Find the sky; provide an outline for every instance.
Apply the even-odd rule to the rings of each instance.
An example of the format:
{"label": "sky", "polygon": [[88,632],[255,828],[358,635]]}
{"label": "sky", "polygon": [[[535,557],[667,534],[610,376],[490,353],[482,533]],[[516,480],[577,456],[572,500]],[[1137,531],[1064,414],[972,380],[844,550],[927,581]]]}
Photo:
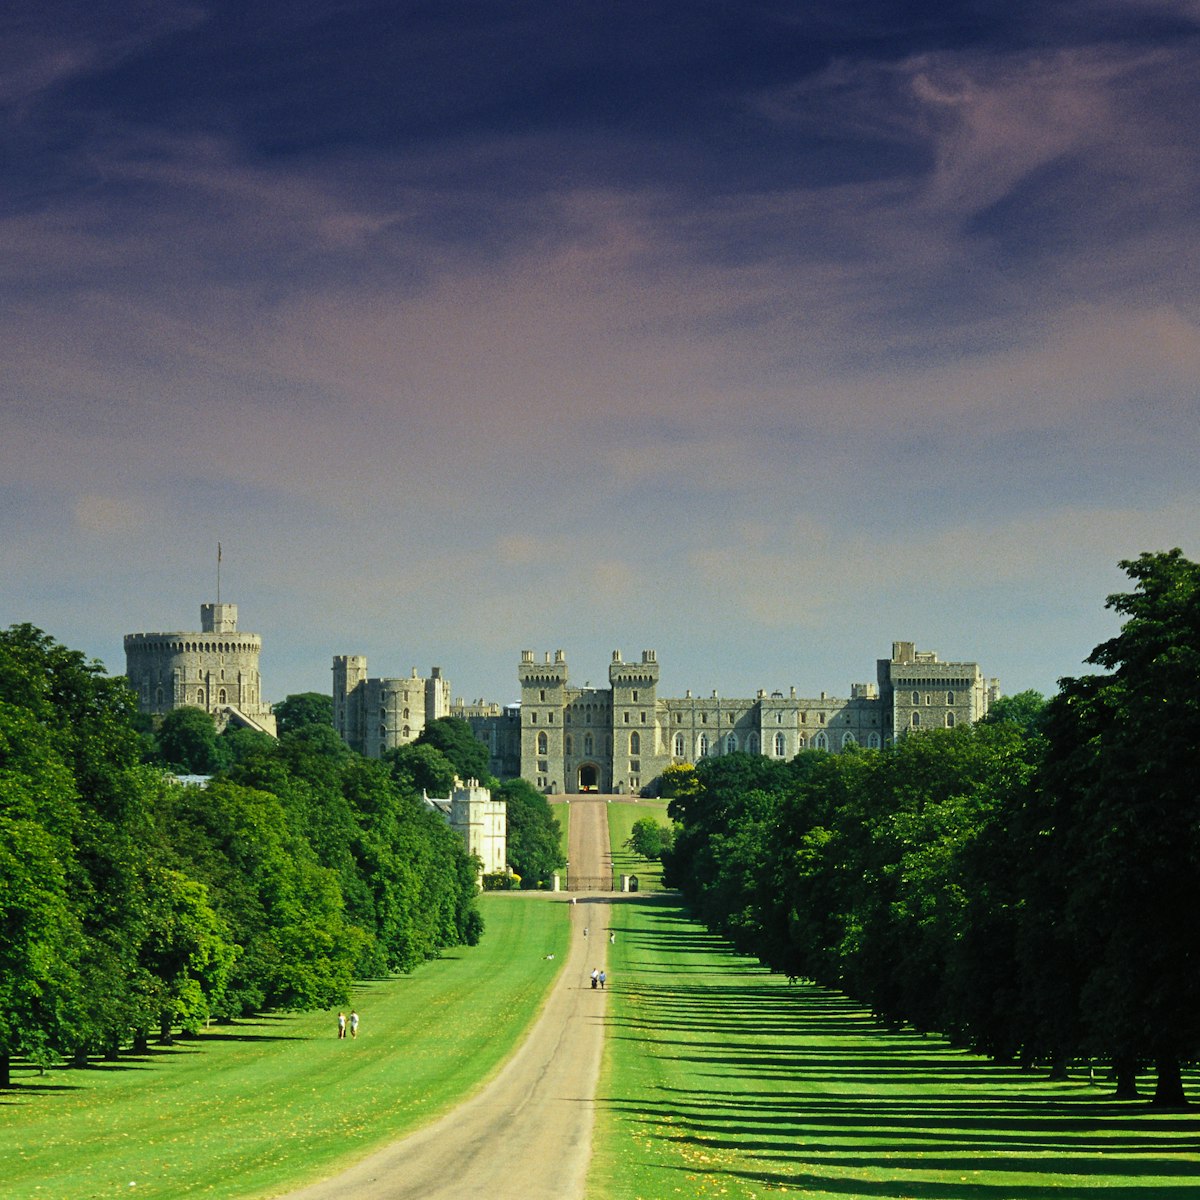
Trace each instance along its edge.
{"label": "sky", "polygon": [[200,603],[220,599],[239,605],[240,628],[263,635],[263,695],[329,690],[332,655],[367,654],[372,676],[441,667],[457,697],[512,702],[521,650],[565,650],[572,683],[603,686],[612,652],[657,651],[663,695],[781,691],[846,696],[901,639],[999,677],[1003,690],[1053,692],[1118,625],[1104,599],[1129,585],[1118,561],[1177,546],[1200,559],[1200,4],[1192,0],[789,0],[466,0],[456,3],[210,0],[8,0],[0,17],[0,627],[27,621],[121,674],[124,633],[198,629]]}

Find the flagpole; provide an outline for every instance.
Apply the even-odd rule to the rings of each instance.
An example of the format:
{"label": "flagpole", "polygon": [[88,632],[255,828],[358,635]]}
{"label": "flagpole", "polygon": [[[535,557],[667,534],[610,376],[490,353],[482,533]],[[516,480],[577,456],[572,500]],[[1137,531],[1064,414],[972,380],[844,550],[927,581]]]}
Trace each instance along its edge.
{"label": "flagpole", "polygon": [[217,561],[217,591],[216,602],[219,607],[220,604],[220,594],[221,554],[221,545],[218,540]]}

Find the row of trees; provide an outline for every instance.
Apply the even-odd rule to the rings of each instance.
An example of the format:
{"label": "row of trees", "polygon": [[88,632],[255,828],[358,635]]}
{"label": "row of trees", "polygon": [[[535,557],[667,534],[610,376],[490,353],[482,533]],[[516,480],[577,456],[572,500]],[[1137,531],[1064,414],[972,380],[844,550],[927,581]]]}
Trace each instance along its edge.
{"label": "row of trees", "polygon": [[1080,1057],[1111,1062],[1121,1095],[1135,1095],[1135,1070],[1145,1062],[1157,1068],[1156,1103],[1183,1104],[1180,1064],[1200,1058],[1200,818],[1194,765],[1200,744],[1200,568],[1176,550],[1121,563],[1136,585],[1107,603],[1125,618],[1120,634],[1096,649],[1088,661],[1108,672],[1067,680],[1048,703],[1030,692],[999,703],[980,725],[909,735],[884,750],[829,754],[808,751],[786,764],[747,754],[712,758],[665,781],[680,830],[667,860],[667,882],[680,887],[702,920],[775,969],[843,990],[889,1020],[940,1032],[1000,1059],[1048,1063],[1057,1074]]}
{"label": "row of trees", "polygon": [[[552,874],[566,866],[560,844],[560,827],[544,795],[522,778],[499,784],[489,773],[488,748],[475,737],[467,721],[448,716],[431,722],[414,742],[387,752],[383,760],[396,784],[406,795],[446,797],[458,780],[477,780],[507,804],[507,861],[525,889],[549,886]],[[275,743],[267,735],[231,726],[218,735],[210,716],[198,708],[186,707],[170,711],[155,730],[143,719],[143,752],[145,759],[179,771],[201,774],[235,771],[240,764],[262,754]],[[289,696],[274,707],[280,735],[284,739],[320,728],[326,733],[306,733],[308,745],[316,745],[315,739],[332,747],[332,698],[319,693],[303,693]]]}
{"label": "row of trees", "polygon": [[[128,686],[28,624],[0,632],[0,1087],[8,1084],[12,1056],[76,1060],[145,1045],[150,1036],[267,1008],[317,1008],[346,1002],[353,977],[409,969],[451,945],[477,942],[483,926],[476,904],[476,866],[459,837],[388,764],[367,760],[347,749],[328,724],[297,721],[278,740],[243,732],[217,739],[209,717],[195,709],[167,724],[162,744],[139,725]],[[216,742],[226,762],[205,788],[182,786],[146,757],[177,758],[189,727],[198,743]]]}

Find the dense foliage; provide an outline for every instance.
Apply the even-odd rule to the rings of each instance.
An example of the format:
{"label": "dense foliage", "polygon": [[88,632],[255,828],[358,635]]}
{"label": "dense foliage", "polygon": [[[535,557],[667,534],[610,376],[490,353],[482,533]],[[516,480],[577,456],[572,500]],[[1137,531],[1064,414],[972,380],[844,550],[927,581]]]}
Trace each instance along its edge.
{"label": "dense foliage", "polygon": [[1045,1063],[1058,1073],[1079,1058],[1108,1060],[1116,1071],[1119,1093],[1132,1094],[1135,1066],[1149,1062],[1157,1071],[1156,1103],[1183,1103],[1179,1064],[1200,1058],[1200,944],[1194,915],[1200,907],[1200,832],[1194,766],[1200,745],[1200,567],[1173,551],[1122,563],[1136,587],[1107,601],[1126,620],[1119,635],[1097,648],[1088,661],[1110,673],[1066,680],[1048,703],[1030,692],[1008,699],[977,726],[910,734],[881,751],[805,752],[787,764],[739,753],[703,760],[691,780],[673,779],[670,813],[681,825],[665,876],[711,927],[776,969],[844,990],[888,1019],[945,1034],[999,1058]]}
{"label": "dense foliage", "polygon": [[521,881],[522,889],[549,887],[554,872],[562,870],[567,864],[561,850],[561,827],[544,794],[524,779],[515,779],[498,786],[493,793],[496,799],[506,801],[508,863]]}
{"label": "dense foliage", "polygon": [[245,729],[216,734],[208,714],[181,708],[163,721],[152,755],[158,762],[214,776],[205,788],[179,784],[159,764],[142,762],[148,744],[126,684],[28,624],[0,633],[0,1086],[7,1086],[12,1057],[85,1059],[204,1023],[266,1008],[312,1008],[343,1003],[354,976],[411,968],[451,945],[477,941],[482,927],[476,904],[476,866],[457,835],[386,767],[349,751],[326,722],[305,720],[313,705],[296,705],[290,730],[278,741]]}

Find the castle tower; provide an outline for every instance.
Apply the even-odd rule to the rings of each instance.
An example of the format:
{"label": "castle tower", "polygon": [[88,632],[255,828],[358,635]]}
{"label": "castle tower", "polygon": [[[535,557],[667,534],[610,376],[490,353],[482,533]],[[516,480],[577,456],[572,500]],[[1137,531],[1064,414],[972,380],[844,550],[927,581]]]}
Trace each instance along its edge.
{"label": "castle tower", "polygon": [[659,771],[658,761],[661,756],[660,735],[656,719],[659,670],[655,650],[644,650],[639,663],[624,663],[620,651],[614,651],[609,671],[612,700],[612,790],[636,793]]}
{"label": "castle tower", "polygon": [[365,732],[364,728],[365,716],[364,693],[367,676],[367,660],[365,656],[343,656],[333,657],[333,727],[348,745],[361,751]]}
{"label": "castle tower", "polygon": [[126,675],[136,694],[139,710],[158,717],[178,707],[196,706],[211,714],[220,727],[231,721],[275,735],[275,719],[269,704],[262,699],[259,664],[262,642],[260,635],[237,631],[237,606],[230,604],[202,604],[199,632],[139,633],[125,635]]}
{"label": "castle tower", "polygon": [[566,790],[564,754],[564,719],[567,697],[568,671],[564,651],[556,650],[553,657],[547,651],[543,662],[536,662],[532,650],[524,650],[521,655],[518,673],[521,701],[521,753],[522,775],[537,788],[548,793]]}

